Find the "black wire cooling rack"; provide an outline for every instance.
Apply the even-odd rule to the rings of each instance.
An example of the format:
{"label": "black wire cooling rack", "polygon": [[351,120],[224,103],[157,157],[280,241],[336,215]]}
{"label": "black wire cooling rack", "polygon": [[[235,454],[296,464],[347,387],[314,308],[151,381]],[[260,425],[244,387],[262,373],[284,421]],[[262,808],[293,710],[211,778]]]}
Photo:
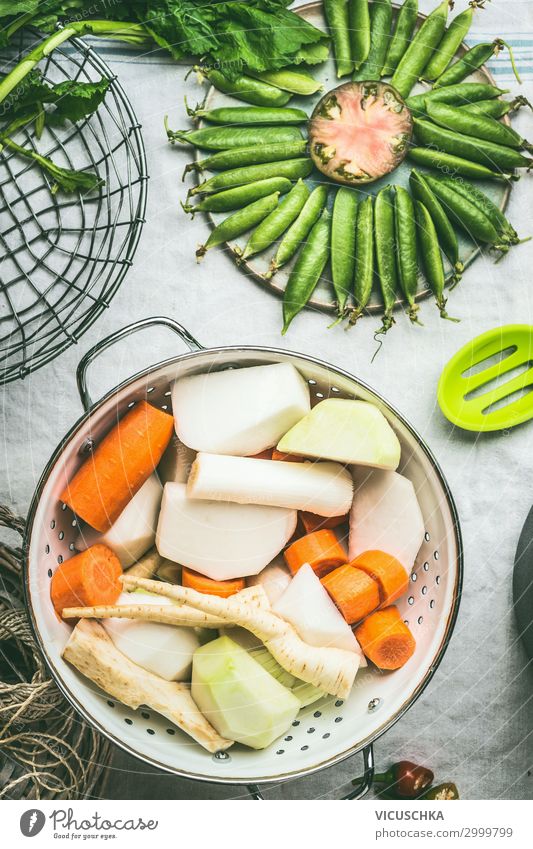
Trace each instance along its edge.
{"label": "black wire cooling rack", "polygon": [[[6,149],[0,153],[0,382],[7,383],[22,377],[48,363],[81,337],[106,308],[122,282],[135,254],[144,221],[148,176],[141,127],[117,78],[89,44],[80,39],[72,39],[38,65],[44,79],[53,83],[67,80],[94,81],[104,77],[111,82],[104,102],[93,116],[83,121],[60,128],[47,127],[39,141],[34,138],[31,130],[20,130],[16,141],[52,159],[63,167],[96,171],[106,183],[100,188],[85,194],[52,193],[50,180],[34,162],[24,160]],[[20,55],[41,37],[37,32],[24,32],[16,49],[0,56],[0,73],[7,73]]]}

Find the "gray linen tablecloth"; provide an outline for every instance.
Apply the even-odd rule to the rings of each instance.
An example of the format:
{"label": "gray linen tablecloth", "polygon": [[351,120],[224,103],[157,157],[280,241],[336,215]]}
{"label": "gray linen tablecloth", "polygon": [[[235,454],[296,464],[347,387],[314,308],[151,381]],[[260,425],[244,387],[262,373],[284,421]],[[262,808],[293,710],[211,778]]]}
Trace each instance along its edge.
{"label": "gray linen tablecloth", "polygon": [[[188,153],[168,147],[163,132],[163,116],[168,113],[174,126],[183,125],[183,96],[188,90],[195,101],[195,84],[183,80],[185,71],[160,54],[141,55],[107,44],[102,54],[119,75],[143,126],[150,172],[147,220],[135,263],[109,310],[78,344],[53,363],[3,392],[0,500],[24,515],[41,471],[57,443],[81,413],[75,382],[75,365],[88,348],[115,329],[149,315],[170,315],[184,324],[204,345],[248,344],[278,346],[314,355],[347,369],[375,387],[406,415],[437,455],[457,501],[464,536],[466,568],[462,605],[454,635],[442,664],[427,690],[407,715],[376,744],[378,766],[404,757],[432,765],[439,780],[455,780],[464,798],[532,798],[532,674],[516,635],[511,600],[511,570],[520,529],[533,500],[532,424],[504,433],[481,436],[458,433],[444,420],[436,404],[436,386],[443,365],[458,348],[479,333],[504,323],[533,323],[532,265],[533,241],[517,248],[498,267],[487,254],[477,260],[453,295],[453,314],[462,317],[460,325],[441,321],[436,310],[425,304],[422,329],[400,319],[372,364],[374,319],[366,319],[349,335],[340,327],[326,331],[325,315],[306,311],[285,338],[280,336],[280,302],[242,274],[222,251],[214,251],[201,268],[194,261],[194,246],[205,239],[209,225],[200,215],[192,222],[179,211],[180,178]],[[139,762],[116,751],[104,795],[110,798],[239,798],[243,790],[198,784],[151,772]],[[521,91],[533,97],[533,0],[495,0],[477,19],[471,42],[506,36],[515,44],[524,82]],[[93,398],[142,366],[178,352],[175,339],[161,330],[139,335],[134,345],[116,347],[101,358],[92,371]],[[271,799],[338,796],[343,783],[361,771],[358,757],[310,779],[271,789]],[[524,234],[532,234],[531,178],[524,177],[512,194],[508,215]],[[518,94],[506,58],[491,63],[497,78]],[[515,125],[531,135],[531,115],[522,112]],[[421,10],[429,11],[436,0],[422,1]]]}

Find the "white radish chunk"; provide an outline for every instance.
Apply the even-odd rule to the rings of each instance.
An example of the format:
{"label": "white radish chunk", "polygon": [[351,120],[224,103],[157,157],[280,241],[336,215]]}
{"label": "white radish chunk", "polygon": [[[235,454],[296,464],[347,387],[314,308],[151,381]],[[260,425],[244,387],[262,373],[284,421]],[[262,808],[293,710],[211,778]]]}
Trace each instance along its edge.
{"label": "white radish chunk", "polygon": [[350,515],[349,550],[350,561],[367,550],[381,550],[394,557],[410,572],[424,538],[424,521],[412,482],[396,472],[355,468],[353,471],[356,490]]}
{"label": "white radish chunk", "polygon": [[299,421],[280,441],[277,447],[280,452],[322,459],[329,459],[348,464],[354,464],[395,470],[400,462],[401,448],[398,438],[385,417],[376,406],[368,402],[338,398],[324,400],[317,404],[307,416]]}
{"label": "white radish chunk", "polygon": [[80,553],[96,543],[101,543],[112,549],[119,559],[124,570],[138,561],[154,544],[159,511],[163,489],[158,477],[154,472],[146,481],[127,505],[112,526],[102,534],[88,526],[82,528],[75,542],[75,547]]}
{"label": "white radish chunk", "polygon": [[[164,490],[156,538],[156,545],[159,552],[165,558],[189,567],[215,580],[225,580],[257,574],[277,556],[294,533],[297,520],[297,511],[283,508],[205,500],[188,499],[185,484],[167,483]],[[250,460],[258,465],[267,461]]]}
{"label": "white radish chunk", "polygon": [[[200,646],[200,641],[194,629],[138,620],[112,618],[102,620],[101,623],[107,632],[116,648],[137,665],[168,681],[184,681],[190,679],[193,653]],[[137,604],[142,605],[173,605],[172,600],[137,591],[133,593],[122,593],[117,603],[121,605]]]}
{"label": "white radish chunk", "polygon": [[310,411],[309,387],[292,364],[281,363],[214,372],[177,379],[172,388],[172,401],[176,432],[182,443],[198,451],[243,456],[254,455],[276,445],[281,436]]}
{"label": "white radish chunk", "polygon": [[200,452],[195,460],[187,485],[187,495],[192,499],[206,499],[244,504],[260,504],[309,511],[322,516],[331,517],[343,515],[349,511],[353,496],[353,481],[350,472],[339,464],[330,462],[305,463],[264,460],[259,461],[252,458],[217,455]]}
{"label": "white radish chunk", "polygon": [[291,574],[287,567],[283,556],[281,555],[276,558],[258,574],[247,578],[247,586],[254,586],[258,585],[262,586],[271,605],[273,605],[284,592],[291,582]]}
{"label": "white radish chunk", "polygon": [[197,453],[180,441],[178,437],[174,435],[166,449],[162,457],[157,469],[159,477],[163,484],[169,481],[186,483],[193,463]]}
{"label": "white radish chunk", "polygon": [[359,645],[350,627],[338,610],[309,564],[303,564],[283,594],[273,606],[273,611],[292,624],[302,639],[310,645],[321,647],[333,647],[363,655]]}

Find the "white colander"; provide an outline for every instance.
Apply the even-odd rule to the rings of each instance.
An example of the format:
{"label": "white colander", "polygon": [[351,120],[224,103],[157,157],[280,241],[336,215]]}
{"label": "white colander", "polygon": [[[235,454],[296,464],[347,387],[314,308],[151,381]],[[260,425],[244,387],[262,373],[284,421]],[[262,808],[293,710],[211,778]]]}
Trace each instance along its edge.
{"label": "white colander", "polygon": [[[184,328],[169,318],[150,318],[125,328],[97,344],[79,363],[78,386],[86,412],[58,446],[44,472],[30,507],[25,542],[25,579],[28,607],[36,636],[53,676],[66,697],[91,724],[119,746],[145,762],[181,776],[220,783],[250,785],[254,796],[261,797],[256,784],[299,777],[332,765],[363,749],[366,779],[349,797],[360,797],[369,787],[372,776],[372,742],[402,716],[424,689],[439,664],[452,632],[458,608],[462,575],[462,547],[457,514],[447,483],[427,446],[406,421],[374,391],[349,374],[313,358],[271,348],[233,347],[203,349]],[[125,411],[143,398],[167,411],[171,408],[170,385],[176,378],[201,372],[275,362],[291,362],[308,382],[313,402],[330,397],[364,399],[378,405],[395,430],[403,447],[400,471],[414,483],[425,522],[425,539],[411,576],[410,591],[398,604],[417,641],[416,653],[402,669],[387,675],[368,668],[358,674],[352,693],[346,702],[329,697],[303,710],[288,733],[264,751],[253,751],[237,745],[224,754],[211,755],[159,715],[147,710],[134,711],[111,699],[61,659],[61,653],[71,629],[57,620],[50,602],[49,583],[56,566],[72,555],[77,530],[75,517],[58,497],[89,451]],[[108,346],[142,328],[158,324],[173,328],[190,352],[165,361],[131,377],[92,406],[86,387],[86,370],[90,362]]]}

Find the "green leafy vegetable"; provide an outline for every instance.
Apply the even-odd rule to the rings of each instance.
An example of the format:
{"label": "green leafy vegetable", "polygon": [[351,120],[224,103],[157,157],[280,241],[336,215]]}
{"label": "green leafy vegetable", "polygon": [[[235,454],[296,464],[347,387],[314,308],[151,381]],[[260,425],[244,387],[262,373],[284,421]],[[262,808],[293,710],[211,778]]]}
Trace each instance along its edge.
{"label": "green leafy vegetable", "polygon": [[82,191],[86,192],[94,190],[104,182],[95,174],[91,172],[70,170],[59,166],[50,159],[29,148],[25,148],[19,145],[10,138],[3,138],[1,144],[11,149],[21,156],[34,161],[47,173],[54,179],[51,188],[53,194],[60,189],[66,192]]}

